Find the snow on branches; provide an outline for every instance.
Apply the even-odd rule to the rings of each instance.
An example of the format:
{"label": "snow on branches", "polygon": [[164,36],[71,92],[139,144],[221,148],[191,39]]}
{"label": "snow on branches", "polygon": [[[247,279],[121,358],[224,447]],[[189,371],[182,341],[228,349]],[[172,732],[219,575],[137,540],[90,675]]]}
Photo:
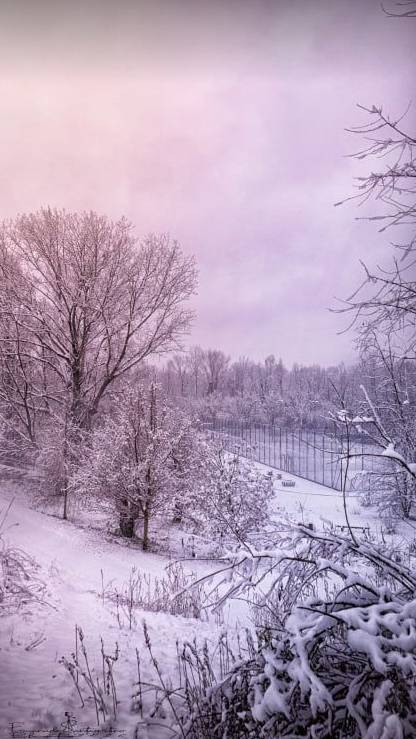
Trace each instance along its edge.
{"label": "snow on branches", "polygon": [[144,550],[149,546],[149,523],[156,513],[166,513],[174,508],[176,496],[185,496],[196,469],[197,461],[196,433],[190,418],[183,412],[170,406],[162,396],[158,387],[153,382],[147,390],[142,386],[127,385],[119,395],[113,397],[114,411],[105,417],[102,424],[93,432],[90,447],[72,481],[72,489],[91,498],[96,504],[111,507],[118,512],[121,532],[124,536],[132,537],[139,519],[143,527],[142,541]]}
{"label": "snow on branches", "polygon": [[226,691],[231,701],[243,705],[247,737],[314,737],[383,739],[414,736],[416,729],[416,578],[409,569],[391,560],[369,543],[352,541],[329,533],[319,534],[300,527],[287,530],[271,548],[261,551],[245,546],[221,570],[223,580],[228,586],[222,598],[256,596],[256,608],[272,610],[272,618],[264,629],[259,630],[257,656],[237,664],[217,689]]}
{"label": "snow on branches", "polygon": [[256,468],[247,460],[226,450],[218,442],[212,441],[207,443],[204,456],[200,461],[203,462],[201,483],[196,492],[194,503],[200,527],[208,534],[225,543],[231,542],[235,544],[246,539],[254,532],[263,528],[268,520],[268,504],[273,493],[273,481],[271,472],[264,472]]}

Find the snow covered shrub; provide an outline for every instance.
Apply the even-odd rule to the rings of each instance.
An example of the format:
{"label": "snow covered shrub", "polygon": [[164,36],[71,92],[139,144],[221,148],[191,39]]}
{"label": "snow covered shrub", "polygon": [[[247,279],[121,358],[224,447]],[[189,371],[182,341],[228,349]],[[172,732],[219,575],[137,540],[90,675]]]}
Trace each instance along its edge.
{"label": "snow covered shrub", "polygon": [[153,383],[149,387],[127,385],[119,395],[113,397],[113,411],[104,417],[103,424],[93,432],[90,445],[81,464],[72,477],[71,486],[78,494],[94,504],[106,508],[110,507],[117,512],[122,535],[131,538],[139,521],[142,525],[142,541],[144,551],[149,547],[149,524],[157,513],[171,514],[179,496],[184,500],[197,468],[197,433],[191,418],[182,411],[169,405],[157,386]]}
{"label": "snow covered shrub", "polygon": [[[357,429],[370,444],[364,447],[364,456],[372,458],[372,471],[367,475],[372,497],[383,517],[386,513],[389,517],[393,509],[400,518],[408,519],[416,516],[416,443],[415,386],[414,367],[407,366],[407,362],[395,360],[391,355],[392,351],[390,346],[388,354],[377,342],[378,354],[375,360],[378,394],[374,399],[363,385],[362,387],[363,397],[360,415],[350,419],[351,427]],[[360,449],[350,456],[360,457]]]}
{"label": "snow covered shrub", "polygon": [[33,558],[20,549],[9,545],[5,537],[5,523],[11,503],[0,520],[0,617],[15,612],[31,601],[36,600],[41,600],[45,589],[44,583],[38,577],[39,567]]}
{"label": "snow covered shrub", "polygon": [[143,626],[146,645],[155,674],[155,678],[150,683],[143,681],[138,664],[138,677],[133,698],[133,705],[142,718],[136,726],[135,736],[140,739],[158,734],[161,728],[168,730],[168,736],[184,739],[249,739],[249,734],[245,725],[245,716],[244,707],[238,700],[232,701],[233,696],[227,688],[223,691],[217,688],[223,680],[227,681],[232,668],[246,658],[255,658],[255,646],[249,632],[238,638],[237,644],[231,646],[227,633],[223,632],[214,646],[209,646],[206,641],[201,645],[195,640],[177,644],[178,675],[176,684],[172,686],[172,679],[167,679],[155,656],[146,623]]}
{"label": "snow covered shrub", "polygon": [[213,441],[207,445],[207,452],[205,456],[202,483],[194,497],[194,509],[199,516],[200,524],[204,531],[226,543],[227,541],[240,542],[264,527],[268,519],[268,505],[273,493],[273,481],[271,472],[264,473],[247,460],[224,449],[220,443]]}
{"label": "snow covered shrub", "polygon": [[195,574],[187,575],[179,562],[172,562],[166,568],[166,575],[161,577],[154,577],[141,571],[134,567],[130,571],[129,580],[119,588],[115,587],[104,588],[101,596],[103,601],[108,600],[115,609],[115,613],[119,626],[127,625],[129,629],[137,624],[137,611],[163,612],[188,618],[202,619],[206,614],[206,609],[209,604],[207,595],[203,584],[193,586],[196,579]]}
{"label": "snow covered shrub", "polygon": [[406,471],[397,469],[393,466],[390,470],[385,470],[382,472],[373,474],[373,479],[372,483],[374,500],[382,517],[389,519],[408,519],[414,517],[416,510],[416,478],[411,475]]}
{"label": "snow covered shrub", "polygon": [[[257,607],[268,606],[267,628],[261,636],[254,656],[236,663],[222,681],[202,694],[201,703],[215,704],[219,693],[227,696],[230,708],[223,707],[221,732],[211,736],[239,736],[253,739],[281,737],[311,737],[315,739],[343,739],[347,737],[373,739],[395,739],[416,736],[416,577],[409,569],[389,558],[368,543],[358,543],[330,534],[318,534],[300,527],[284,536],[273,549],[252,552],[247,546],[237,553],[230,569],[232,576],[228,593],[235,598],[257,593]],[[239,735],[232,734],[235,705],[245,726]]]}
{"label": "snow covered shrub", "polygon": [[397,468],[393,461],[383,459],[376,464],[374,470],[358,474],[354,480],[353,487],[358,493],[361,504],[365,507],[376,506],[385,526],[391,522],[398,523],[400,519],[414,519],[416,511],[416,478],[405,470]]}

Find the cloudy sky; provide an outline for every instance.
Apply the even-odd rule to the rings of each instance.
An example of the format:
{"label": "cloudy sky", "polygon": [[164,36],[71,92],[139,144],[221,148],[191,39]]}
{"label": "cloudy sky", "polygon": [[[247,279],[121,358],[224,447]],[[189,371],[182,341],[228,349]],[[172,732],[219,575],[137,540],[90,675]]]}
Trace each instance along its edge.
{"label": "cloudy sky", "polygon": [[[352,359],[351,335],[336,335],[346,322],[328,311],[337,297],[347,297],[360,279],[359,258],[375,263],[385,258],[389,240],[369,224],[353,220],[359,213],[353,204],[334,209],[333,203],[352,192],[352,178],[360,172],[356,163],[345,156],[359,146],[343,129],[366,120],[355,104],[381,104],[395,116],[415,97],[416,20],[390,19],[384,15],[377,0],[148,0],[9,0],[0,0],[0,214],[3,219],[47,204],[72,210],[93,209],[115,218],[125,214],[136,226],[138,237],[150,231],[168,232],[197,257],[200,279],[191,343],[220,348],[235,357],[247,355],[260,360],[272,352],[289,366],[293,362],[331,364]],[[409,124],[416,124],[416,99],[409,115]]]}

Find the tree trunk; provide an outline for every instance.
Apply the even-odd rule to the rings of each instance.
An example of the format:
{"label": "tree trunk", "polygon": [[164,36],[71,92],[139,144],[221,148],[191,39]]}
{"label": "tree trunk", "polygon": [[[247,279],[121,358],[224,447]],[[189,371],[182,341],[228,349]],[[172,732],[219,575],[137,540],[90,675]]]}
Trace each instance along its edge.
{"label": "tree trunk", "polygon": [[66,489],[65,489],[63,493],[63,520],[67,520],[68,516],[68,493]]}
{"label": "tree trunk", "polygon": [[134,527],[135,521],[134,517],[131,513],[122,511],[119,518],[120,531],[123,536],[127,538],[133,538],[134,534]]}
{"label": "tree trunk", "polygon": [[149,540],[149,512],[146,508],[144,512],[143,525],[143,542],[142,547],[143,551],[147,551],[148,550]]}

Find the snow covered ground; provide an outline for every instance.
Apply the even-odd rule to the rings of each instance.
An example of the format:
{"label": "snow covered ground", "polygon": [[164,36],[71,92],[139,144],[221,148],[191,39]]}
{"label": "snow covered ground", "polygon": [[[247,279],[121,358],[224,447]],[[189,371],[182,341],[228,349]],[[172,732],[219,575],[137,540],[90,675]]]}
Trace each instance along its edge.
{"label": "snow covered ground", "polygon": [[[281,480],[275,483],[276,494],[273,503],[274,517],[279,518],[283,509],[295,522],[305,524],[312,523],[317,530],[334,525],[336,533],[346,533],[346,523],[342,492],[334,491],[319,484],[284,473],[283,478],[287,480],[291,479],[296,482],[293,488],[283,488]],[[414,522],[397,521],[393,530],[388,529],[385,522],[381,519],[375,507],[363,507],[360,502],[360,496],[356,493],[349,493],[346,497],[346,505],[349,522],[352,527],[357,527],[357,534],[371,537],[375,541],[383,543],[386,549],[394,553],[400,551],[406,555],[411,556],[415,565],[415,560],[408,546],[416,540],[416,527]]]}
{"label": "snow covered ground", "polygon": [[[142,552],[137,548],[122,545],[93,529],[81,528],[29,508],[20,497],[13,504],[7,517],[5,538],[14,546],[21,547],[37,560],[41,576],[48,584],[44,603],[31,602],[17,615],[4,616],[0,624],[0,736],[8,736],[12,721],[22,728],[39,730],[35,736],[41,736],[40,729],[50,729],[66,722],[65,712],[76,718],[79,726],[96,727],[94,704],[88,699],[82,709],[74,683],[59,661],[62,656],[70,657],[75,648],[75,625],[82,627],[91,665],[101,670],[100,637],[104,640],[106,650],[112,653],[117,642],[121,654],[114,667],[119,704],[117,730],[124,730],[126,738],[132,736],[139,717],[132,710],[132,694],[137,675],[136,646],[141,656],[144,679],[153,677],[140,622],[131,630],[120,627],[107,601],[101,599],[102,584],[112,580],[120,585],[127,580],[132,566],[152,576],[162,576],[169,557]],[[320,528],[328,524],[343,525],[345,521],[341,494],[320,485],[284,473],[283,480],[296,482],[293,487],[285,487],[281,479],[275,482],[275,496],[271,505],[271,518],[277,522],[286,515],[297,521]],[[207,622],[159,613],[143,613],[142,617],[146,619],[155,655],[166,679],[175,672],[177,663],[176,640],[206,640],[214,646],[223,627],[213,617]],[[368,527],[373,535],[381,535],[381,525],[374,510],[361,508],[357,497],[348,497],[347,502],[351,525]],[[236,632],[245,618],[244,605],[236,604],[227,613],[225,626]],[[214,562],[194,561],[185,563],[186,570],[204,574],[215,568]],[[0,484],[0,510],[4,511],[15,492],[8,482]],[[415,531],[402,525],[391,545],[415,538]],[[145,736],[154,739],[166,736],[160,727],[153,726]]]}
{"label": "snow covered ground", "polygon": [[[101,540],[99,533],[77,528],[73,525],[14,503],[7,517],[6,537],[9,542],[25,550],[36,559],[41,568],[40,576],[47,581],[46,605],[30,603],[20,615],[2,618],[0,641],[0,737],[5,736],[11,722],[20,722],[27,728],[51,728],[65,721],[65,710],[76,716],[80,724],[96,726],[93,704],[80,709],[80,701],[70,678],[58,660],[63,656],[70,657],[75,645],[75,624],[82,626],[91,664],[101,668],[100,637],[104,639],[106,649],[113,653],[116,640],[120,648],[120,657],[114,669],[120,700],[120,726],[127,729],[134,726],[139,717],[130,713],[130,700],[137,675],[135,647],[144,653],[142,627],[131,631],[127,628],[120,629],[114,616],[110,615],[109,606],[100,599],[102,569],[105,583],[112,580],[121,584],[128,579],[130,568],[134,565],[146,573],[161,576],[168,559]],[[215,624],[150,612],[146,619],[155,654],[165,675],[172,672],[176,658],[175,640],[209,639],[215,642],[218,629]],[[2,510],[10,494],[2,489],[0,500]],[[40,645],[31,648],[36,639]]]}

